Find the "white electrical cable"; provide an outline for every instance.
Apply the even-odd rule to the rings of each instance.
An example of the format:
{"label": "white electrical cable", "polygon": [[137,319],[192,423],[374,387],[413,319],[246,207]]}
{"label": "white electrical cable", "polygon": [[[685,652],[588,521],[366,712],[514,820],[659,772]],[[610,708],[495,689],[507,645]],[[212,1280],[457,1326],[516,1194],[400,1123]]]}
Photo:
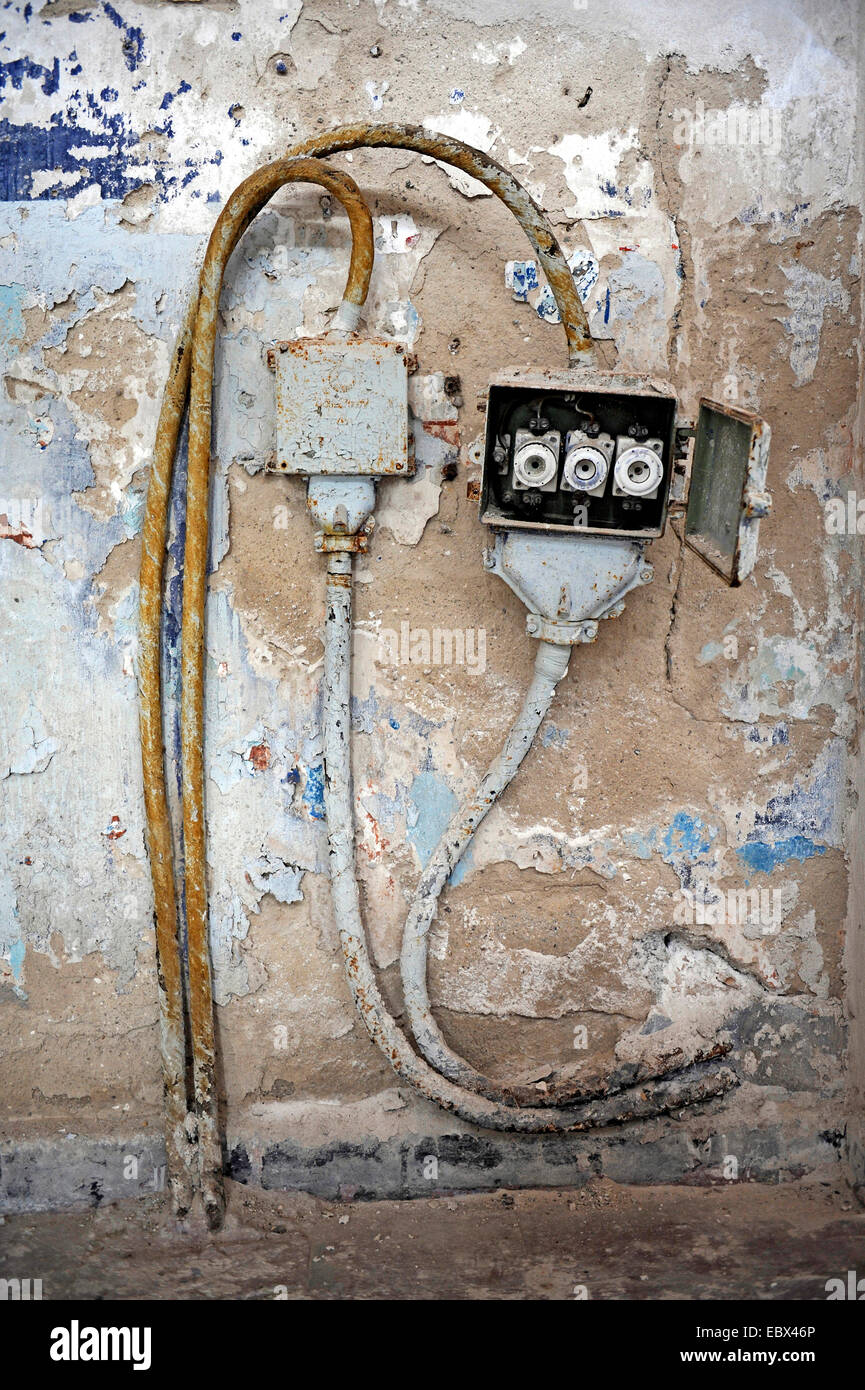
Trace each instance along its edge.
{"label": "white electrical cable", "polygon": [[603,1095],[612,1095],[638,1082],[653,1081],[691,1065],[678,1053],[663,1062],[627,1064],[597,1087],[588,1088],[572,1081],[528,1084],[499,1082],[483,1074],[449,1047],[432,1013],[427,984],[429,930],[436,914],[439,896],[478,826],[514,777],[550,707],[558,681],[566,674],[571,648],[541,640],[536,659],[534,676],[516,721],[507,736],[503,751],[493,762],[475,792],[457,811],[435,850],[421,878],[405,924],[401,957],[401,972],[406,1010],[412,1032],[421,1052],[436,1070],[462,1087],[506,1105],[560,1107]]}
{"label": "white electrical cable", "polygon": [[[347,977],[356,1008],[370,1036],[398,1073],[424,1096],[471,1123],[491,1129],[531,1132],[574,1131],[657,1115],[726,1092],[737,1080],[729,1068],[691,1069],[661,1081],[650,1091],[639,1088],[626,1090],[565,1109],[536,1108],[499,1103],[455,1085],[416,1054],[381,996],[369,955],[361,914],[354,853],[354,810],[350,763],[351,605],[351,554],[342,551],[328,554],[324,678],[324,732],[325,800],[328,827],[332,897]],[[529,747],[531,715],[523,731],[529,741],[517,740],[512,747],[513,771]],[[555,686],[554,670],[563,662],[558,653],[541,679]],[[502,774],[507,776],[506,753],[502,754]]]}
{"label": "white electrical cable", "polygon": [[333,327],[335,331],[355,332],[359,324],[362,306],[343,299],[334,318]]}
{"label": "white electrical cable", "polygon": [[401,958],[401,971],[406,1009],[414,1037],[427,1060],[452,1081],[471,1085],[476,1076],[475,1070],[448,1047],[432,1015],[427,986],[428,933],[436,912],[439,895],[479,825],[514,777],[550,707],[558,682],[567,672],[571,648],[541,640],[538,647],[533,678],[520,711],[507,736],[502,752],[495,759],[472,796],[461,805],[439,842],[422,875],[405,924]]}

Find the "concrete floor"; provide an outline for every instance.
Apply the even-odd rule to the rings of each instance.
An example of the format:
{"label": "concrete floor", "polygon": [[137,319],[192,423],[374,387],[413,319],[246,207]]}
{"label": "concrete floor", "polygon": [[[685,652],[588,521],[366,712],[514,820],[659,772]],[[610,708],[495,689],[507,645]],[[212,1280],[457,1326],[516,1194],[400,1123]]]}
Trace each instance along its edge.
{"label": "concrete floor", "polygon": [[197,1218],[178,1225],[162,1196],[87,1211],[8,1215],[0,1228],[0,1277],[42,1278],[44,1299],[464,1299],[573,1299],[580,1285],[590,1299],[690,1299],[826,1300],[825,1282],[854,1268],[865,1274],[865,1213],[846,1188],[812,1185],[744,1185],[720,1188],[625,1188],[600,1180],[578,1190],[521,1191],[398,1202],[331,1204],[303,1195],[265,1192],[231,1183],[225,1228],[211,1236]]}

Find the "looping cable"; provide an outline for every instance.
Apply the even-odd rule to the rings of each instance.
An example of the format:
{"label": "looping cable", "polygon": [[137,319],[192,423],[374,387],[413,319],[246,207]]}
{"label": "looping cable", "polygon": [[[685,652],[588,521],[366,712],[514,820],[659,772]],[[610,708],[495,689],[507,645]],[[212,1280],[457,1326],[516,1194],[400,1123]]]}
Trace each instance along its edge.
{"label": "looping cable", "polygon": [[[213,362],[220,288],[229,257],[255,216],[284,184],[302,181],[321,185],[346,209],[352,230],[352,253],[344,300],[351,312],[365,303],[374,255],[371,216],[356,184],[349,176],[308,157],[286,157],[261,168],[234,191],[220,215],[210,237],[196,292],[191,301],[174,351],[157,427],[142,533],[139,611],[139,679],[141,747],[147,836],[154,894],[161,1047],[169,1186],[177,1213],[188,1211],[196,1185],[201,1189],[210,1224],[220,1225],[224,1204],[214,1071],[216,1055],[207,918],[203,749],[203,647],[207,549]],[[185,972],[180,946],[172,832],[165,785],[161,675],[161,604],[170,496],[178,441],[188,393],[190,397],[185,551],[183,580],[181,734],[187,959]],[[192,1087],[188,1086],[188,1052],[191,1056]]]}
{"label": "looping cable", "polygon": [[[174,351],[157,429],[142,536],[139,631],[140,718],[146,823],[154,892],[161,1044],[169,1183],[176,1212],[186,1212],[198,1187],[212,1228],[221,1224],[224,1202],[215,1066],[217,1058],[208,934],[204,778],[204,635],[213,371],[220,290],[228,260],[251,221],[282,185],[303,180],[322,186],[342,204],[351,222],[352,250],[345,295],[334,326],[353,331],[368,291],[374,255],[371,216],[357,186],[348,175],[320,163],[318,157],[366,146],[405,148],[451,165],[481,181],[507,205],[531,240],[560,310],[571,366],[583,362],[592,348],[586,316],[570,271],[546,218],[515,178],[488,156],[451,138],[408,126],[362,124],[316,136],[246,179],[229,198],[210,237],[201,273]],[[731,1070],[707,1065],[719,1052],[645,1076],[633,1069],[592,1092],[564,1086],[542,1094],[537,1089],[500,1084],[478,1072],[449,1048],[433,1019],[426,986],[427,940],[439,894],[482,819],[515,775],[548,709],[557,683],[567,670],[567,652],[541,642],[533,682],[503,751],[445,835],[423,875],[407,921],[401,962],[409,1020],[422,1053],[420,1057],[385,1005],[371,964],[360,911],[354,852],[354,816],[350,766],[351,554],[335,549],[328,554],[325,642],[325,791],[333,901],[349,984],[360,1018],[399,1076],[446,1110],[482,1127],[529,1132],[580,1130],[663,1113],[723,1093],[737,1082]],[[174,462],[187,395],[190,402],[181,642],[181,741],[183,848],[187,946],[185,967],[180,944],[172,833],[165,783],[160,660],[162,586]]]}

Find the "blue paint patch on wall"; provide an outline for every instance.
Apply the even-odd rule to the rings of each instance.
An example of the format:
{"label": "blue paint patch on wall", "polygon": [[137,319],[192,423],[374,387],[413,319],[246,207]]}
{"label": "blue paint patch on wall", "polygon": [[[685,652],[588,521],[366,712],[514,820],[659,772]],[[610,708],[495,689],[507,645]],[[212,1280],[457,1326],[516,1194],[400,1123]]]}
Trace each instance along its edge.
{"label": "blue paint patch on wall", "polygon": [[10,967],[16,983],[20,985],[25,957],[26,951],[25,941],[19,939],[10,946],[9,957]]}
{"label": "blue paint patch on wall", "polygon": [[131,72],[135,71],[144,58],[144,37],[142,29],[127,23],[113,6],[106,1],[103,5],[104,12],[112,22],[123,34],[123,38],[121,47],[127,68]]}
{"label": "blue paint patch on wall", "polygon": [[326,816],[324,797],[324,765],[318,764],[307,769],[305,785],[302,794],[302,800],[312,818],[318,820],[324,820]]}
{"label": "blue paint patch on wall", "polygon": [[[447,826],[458,808],[457,798],[448,786],[432,772],[424,771],[416,776],[409,791],[410,810],[407,819],[406,838],[417,850],[422,865],[426,866]],[[473,865],[471,845],[454,869],[448,881],[455,886],[461,883]]]}
{"label": "blue paint patch on wall", "polygon": [[[845,749],[839,740],[835,740],[806,781],[796,778],[789,792],[780,793],[769,800],[764,811],[755,813],[753,827],[737,854],[741,861],[755,872],[771,873],[774,869],[792,860],[803,861],[842,843]],[[786,725],[780,724],[772,732],[772,743],[786,744],[790,738]]]}
{"label": "blue paint patch on wall", "polygon": [[710,852],[718,833],[718,827],[708,825],[699,817],[694,817],[681,810],[675,817],[663,838],[664,852],[662,856],[666,862],[681,858],[694,862],[705,858]]}
{"label": "blue paint patch on wall", "polygon": [[753,831],[748,836],[748,840],[761,841],[805,837],[829,843],[839,843],[840,802],[843,797],[844,783],[844,750],[837,741],[829,750],[825,760],[813,773],[808,784],[797,778],[789,792],[779,794],[769,800],[764,811],[755,814]]}
{"label": "blue paint patch on wall", "polygon": [[[85,129],[76,125],[65,125],[55,112],[48,127],[31,124],[14,125],[4,118],[0,124],[0,199],[7,202],[56,197],[49,187],[33,195],[33,176],[46,170],[78,175],[78,180],[63,186],[65,198],[91,183],[98,183],[105,199],[120,199],[142,183],[142,178],[128,178],[125,160],[139,137],[126,129],[121,114],[109,115],[102,111],[95,99],[89,95],[86,106],[101,119],[102,129]],[[84,147],[89,151],[85,158],[74,152]]]}
{"label": "blue paint patch on wall", "polygon": [[[166,338],[172,333],[172,320],[183,311],[195,274],[195,257],[203,239],[199,236],[167,232],[160,237],[160,256],[141,260],[140,251],[124,230],[106,228],[104,208],[88,208],[70,223],[61,202],[33,201],[27,210],[26,237],[21,236],[20,204],[0,208],[0,242],[11,236],[15,244],[0,250],[0,283],[22,283],[36,291],[40,303],[53,306],[74,297],[75,312],[54,324],[33,346],[34,351],[63,344],[69,330],[99,303],[99,292],[112,293],[131,281],[137,289],[131,315],[144,332]],[[4,358],[0,339],[0,366]]]}
{"label": "blue paint patch on wall", "polygon": [[772,844],[758,841],[750,841],[736,851],[738,857],[751,871],[769,874],[776,868],[792,860],[803,862],[809,858],[826,853],[826,847],[818,844],[803,836],[795,836]]}
{"label": "blue paint patch on wall", "polygon": [[506,282],[512,290],[514,299],[520,302],[526,302],[529,292],[538,288],[537,264],[533,261],[514,261],[506,270]]}
{"label": "blue paint patch on wall", "polygon": [[[112,548],[129,536],[123,518],[119,513],[102,521],[74,498],[93,484],[94,474],[87,448],[65,402],[45,396],[39,403],[40,417],[51,424],[45,433],[33,429],[27,404],[7,400],[0,403],[0,497],[13,498],[20,494],[20,478],[27,478],[28,495],[40,501],[43,535],[53,543],[54,566],[60,568],[74,558],[81,561],[97,576]],[[74,631],[92,630],[98,636],[98,611],[90,606],[83,612],[75,614]],[[74,591],[73,608],[89,594],[90,581],[82,578],[77,591],[72,583],[64,581],[61,591],[64,603]]]}
{"label": "blue paint patch on wall", "polygon": [[658,831],[654,827],[648,831],[626,831],[621,836],[622,842],[635,857],[644,860],[649,860],[657,848],[657,839]]}
{"label": "blue paint patch on wall", "polygon": [[[46,95],[54,95],[59,90],[60,80],[60,61],[56,56],[50,69],[32,61],[28,56],[8,62],[0,62],[0,93],[9,85],[16,91],[22,91],[25,79],[41,83],[41,91]],[[0,101],[5,101],[6,97],[0,97]]]}
{"label": "blue paint patch on wall", "polygon": [[191,85],[183,79],[175,92],[169,91],[165,93],[160,104],[160,110],[167,110],[176,97],[192,90]]}
{"label": "blue paint patch on wall", "polygon": [[24,332],[24,322],[22,309],[25,292],[25,286],[15,283],[0,286],[0,340],[7,343],[20,339]]}
{"label": "blue paint patch on wall", "polygon": [[407,840],[416,847],[422,865],[426,865],[443,833],[458,807],[457,798],[448,786],[431,772],[425,771],[416,776],[411,786],[409,796],[413,808],[407,830]]}
{"label": "blue paint patch on wall", "polygon": [[[71,197],[89,184],[99,184],[103,200],[121,199],[146,182],[154,182],[163,201],[188,185],[207,166],[219,166],[224,158],[221,149],[196,159],[186,158],[184,174],[175,173],[169,160],[144,157],[139,147],[141,135],[120,111],[108,112],[104,107],[117,101],[117,92],[105,87],[98,98],[94,92],[75,90],[64,99],[62,109],[52,112],[47,124],[15,123],[4,117],[0,124],[0,200],[7,202]],[[0,65],[0,105],[5,100],[1,89],[9,82],[19,90],[26,72],[17,64]],[[154,135],[172,139],[174,133],[169,116],[149,128]],[[34,175],[48,173],[57,179],[34,192]],[[177,93],[166,93],[160,109],[166,110],[175,96],[192,89],[182,81]],[[44,75],[44,82],[54,84],[54,76],[41,68],[36,75]],[[81,68],[69,70],[72,75]]]}
{"label": "blue paint patch on wall", "polygon": [[682,887],[690,888],[693,878],[694,865],[710,863],[713,857],[713,845],[719,834],[719,828],[705,823],[699,816],[694,816],[681,810],[674,818],[662,839],[662,859],[673,867],[679,877]]}

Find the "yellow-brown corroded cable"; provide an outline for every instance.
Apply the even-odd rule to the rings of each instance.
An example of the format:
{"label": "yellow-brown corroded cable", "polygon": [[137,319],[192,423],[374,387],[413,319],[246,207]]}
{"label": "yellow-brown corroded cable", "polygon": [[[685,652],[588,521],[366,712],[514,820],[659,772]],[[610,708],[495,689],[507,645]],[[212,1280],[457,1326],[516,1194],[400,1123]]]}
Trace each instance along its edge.
{"label": "yellow-brown corroded cable", "polygon": [[[371,216],[353,179],[310,158],[285,157],[259,169],[232,193],[210,236],[197,292],[189,307],[174,352],[158,423],[142,536],[139,625],[139,668],[142,756],[146,817],[154,893],[169,1184],[178,1213],[188,1209],[196,1176],[211,1226],[219,1225],[223,1213],[222,1166],[214,1082],[215,1044],[207,918],[203,742],[204,608],[205,604],[213,367],[219,297],[225,268],[237,243],[258,212],[286,182],[310,182],[324,187],[347,210],[352,234],[352,253],[343,304],[360,309],[367,295],[374,253]],[[174,883],[172,834],[165,787],[160,659],[162,581],[173,468],[187,391],[191,384],[181,653],[181,737],[184,847],[188,949],[188,1002],[193,1094],[187,1088],[182,973]],[[187,1129],[191,1098],[194,1107],[197,1144],[192,1149]]]}
{"label": "yellow-brown corroded cable", "polygon": [[571,271],[546,215],[512,173],[487,154],[453,137],[412,125],[359,123],[317,133],[288,151],[293,155],[310,155],[320,158],[360,148],[397,148],[410,150],[454,167],[480,182],[505,204],[517,221],[534,248],[555,300],[568,343],[569,365],[579,366],[592,356],[593,346],[586,314]]}
{"label": "yellow-brown corroded cable", "polygon": [[188,1107],[182,977],[174,878],[172,834],[166,795],[162,719],[160,652],[162,585],[171,485],[175,455],[189,382],[190,364],[189,346],[197,310],[197,296],[191,300],[173,355],[168,380],[164,391],[151,467],[143,526],[139,587],[138,666],[140,731],[147,838],[154,897],[161,1052],[165,1114],[164,1119],[169,1186],[175,1211],[183,1215],[191,1205],[193,1185],[189,1167]]}

